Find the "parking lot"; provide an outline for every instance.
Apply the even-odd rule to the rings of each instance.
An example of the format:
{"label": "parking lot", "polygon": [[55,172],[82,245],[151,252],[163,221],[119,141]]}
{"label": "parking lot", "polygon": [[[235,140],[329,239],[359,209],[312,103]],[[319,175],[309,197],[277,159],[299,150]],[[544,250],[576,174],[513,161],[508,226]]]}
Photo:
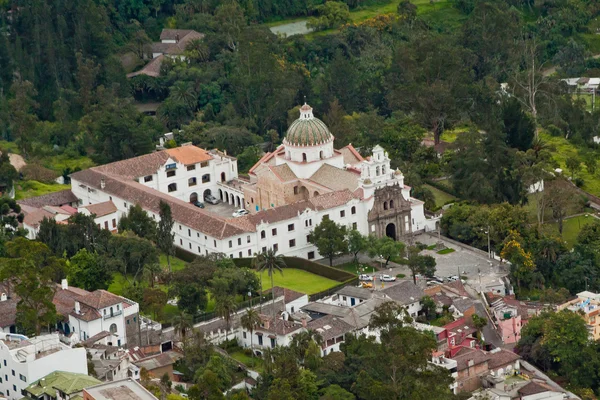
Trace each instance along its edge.
{"label": "parking lot", "polygon": [[238,208],[234,206],[224,202],[220,202],[219,204],[214,205],[204,201],[203,202],[205,206],[204,210],[215,214],[225,218],[232,218],[232,213]]}

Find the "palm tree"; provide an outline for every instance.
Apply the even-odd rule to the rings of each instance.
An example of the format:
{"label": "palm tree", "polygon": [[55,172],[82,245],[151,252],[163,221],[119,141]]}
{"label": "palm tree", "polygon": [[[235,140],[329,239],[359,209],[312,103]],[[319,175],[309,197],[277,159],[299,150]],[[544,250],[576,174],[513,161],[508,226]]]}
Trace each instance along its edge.
{"label": "palm tree", "polygon": [[228,336],[230,327],[231,318],[236,310],[236,306],[235,297],[228,295],[216,299],[216,310],[219,316],[225,319],[226,323],[226,340],[228,340]]}
{"label": "palm tree", "polygon": [[178,82],[170,87],[170,96],[176,101],[182,103],[186,105],[190,111],[194,112],[196,107],[197,101],[197,95],[191,86],[184,82]]}
{"label": "palm tree", "polygon": [[153,264],[148,264],[144,266],[143,276],[144,274],[149,281],[150,287],[154,288],[156,278],[159,274],[163,272],[162,267],[157,263],[151,263]]}
{"label": "palm tree", "polygon": [[183,341],[185,338],[187,331],[193,328],[193,321],[192,316],[185,312],[181,312],[181,313],[173,317],[172,324],[176,333],[179,333]]}
{"label": "palm tree", "polygon": [[254,308],[249,308],[246,313],[246,314],[242,316],[241,321],[241,326],[245,329],[250,332],[250,339],[251,343],[252,357],[254,356],[253,347],[253,336],[254,328],[261,323],[261,319],[259,314]]}
{"label": "palm tree", "polygon": [[[276,250],[270,249],[257,256],[256,264],[257,270],[261,273],[266,270],[271,280],[271,286],[273,310],[273,321],[275,318],[275,310],[274,303],[275,299],[274,292],[274,280],[273,275],[275,271],[279,271],[283,275],[282,269],[286,267],[286,265],[283,256],[280,254],[276,254]],[[262,289],[262,279],[261,281],[261,291]]]}
{"label": "palm tree", "polygon": [[293,337],[290,346],[292,350],[296,355],[297,359],[303,362],[308,349],[311,342],[315,342],[320,348],[323,343],[323,338],[320,333],[315,330],[311,329],[307,329],[306,331],[300,332]]}

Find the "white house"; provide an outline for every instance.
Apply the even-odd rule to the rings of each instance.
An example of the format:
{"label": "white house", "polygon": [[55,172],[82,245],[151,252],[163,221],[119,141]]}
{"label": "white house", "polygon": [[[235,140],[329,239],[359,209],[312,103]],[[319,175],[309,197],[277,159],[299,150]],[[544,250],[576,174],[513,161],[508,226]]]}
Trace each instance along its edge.
{"label": "white house", "polygon": [[60,342],[58,334],[51,334],[30,338],[21,335],[0,333],[0,394],[11,400],[17,400],[23,398],[22,391],[32,383],[57,370],[68,372],[88,374],[86,352],[84,348],[71,348]]}
{"label": "white house", "polygon": [[114,346],[122,346],[127,344],[127,329],[137,329],[139,321],[137,321],[139,309],[139,304],[123,297],[115,295],[104,290],[97,290],[75,300],[74,309],[69,315],[69,324],[73,333],[77,335],[80,340],[84,341],[104,332],[108,332],[116,338],[116,343],[108,343]]}
{"label": "white house", "polygon": [[114,203],[110,201],[88,205],[82,205],[77,211],[85,215],[93,215],[95,216],[94,220],[100,229],[105,229],[116,232],[120,215]]}
{"label": "white house", "polygon": [[[409,196],[411,188],[405,185],[403,173],[390,169],[390,159],[382,147],[374,146],[371,156],[364,158],[350,145],[338,150],[333,148],[333,137],[323,122],[314,117],[309,106],[303,105],[299,119],[290,126],[283,144],[275,152],[266,154],[249,172],[249,181],[238,179],[237,159],[217,150],[209,151],[187,145],[76,172],[71,177],[72,190],[82,206],[113,203],[117,211],[101,224],[109,226],[132,205],[137,203],[158,221],[160,201],[170,204],[174,221],[175,245],[195,254],[225,253],[232,258],[248,257],[271,248],[284,255],[312,259],[320,257],[317,250],[309,241],[310,232],[326,217],[366,235],[389,236],[397,240],[418,231],[435,229],[435,219],[425,219],[423,202]],[[236,208],[245,208],[252,213],[237,219],[211,211],[212,204],[201,210],[191,203],[211,195]]]}

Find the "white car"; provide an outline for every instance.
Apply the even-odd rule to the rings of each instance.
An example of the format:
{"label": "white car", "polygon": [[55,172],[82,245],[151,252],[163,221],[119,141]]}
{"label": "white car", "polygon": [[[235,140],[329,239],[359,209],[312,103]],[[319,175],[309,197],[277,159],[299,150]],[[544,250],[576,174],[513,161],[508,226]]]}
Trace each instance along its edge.
{"label": "white car", "polygon": [[391,282],[396,281],[397,278],[389,275],[380,275],[379,279],[384,282]]}
{"label": "white car", "polygon": [[244,209],[239,209],[235,211],[234,211],[232,215],[232,216],[236,218],[239,217],[249,214],[249,211],[248,211]]}
{"label": "white car", "polygon": [[362,275],[359,275],[359,280],[362,281],[373,281],[373,277],[369,275],[364,274],[360,274]]}
{"label": "white car", "polygon": [[451,282],[456,281],[458,281],[460,278],[459,277],[455,275],[456,276],[450,276],[446,279]]}

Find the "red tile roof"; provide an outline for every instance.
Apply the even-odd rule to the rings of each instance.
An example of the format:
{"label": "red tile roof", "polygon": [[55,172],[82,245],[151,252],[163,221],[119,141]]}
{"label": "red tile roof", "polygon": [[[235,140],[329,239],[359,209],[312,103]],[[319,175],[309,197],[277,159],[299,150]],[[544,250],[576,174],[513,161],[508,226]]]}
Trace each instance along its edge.
{"label": "red tile roof", "polygon": [[80,303],[87,305],[97,310],[108,307],[114,305],[123,303],[124,299],[121,297],[109,292],[105,290],[99,289],[79,299]]}
{"label": "red tile roof", "polygon": [[108,215],[116,212],[117,208],[112,201],[108,201],[104,202],[80,207],[88,210],[92,214],[96,215],[96,217],[100,217]]}
{"label": "red tile roof", "polygon": [[208,153],[210,152],[195,146],[189,145],[165,150],[169,155],[172,158],[180,163],[185,165],[189,165],[203,162],[211,160],[213,157]]}

